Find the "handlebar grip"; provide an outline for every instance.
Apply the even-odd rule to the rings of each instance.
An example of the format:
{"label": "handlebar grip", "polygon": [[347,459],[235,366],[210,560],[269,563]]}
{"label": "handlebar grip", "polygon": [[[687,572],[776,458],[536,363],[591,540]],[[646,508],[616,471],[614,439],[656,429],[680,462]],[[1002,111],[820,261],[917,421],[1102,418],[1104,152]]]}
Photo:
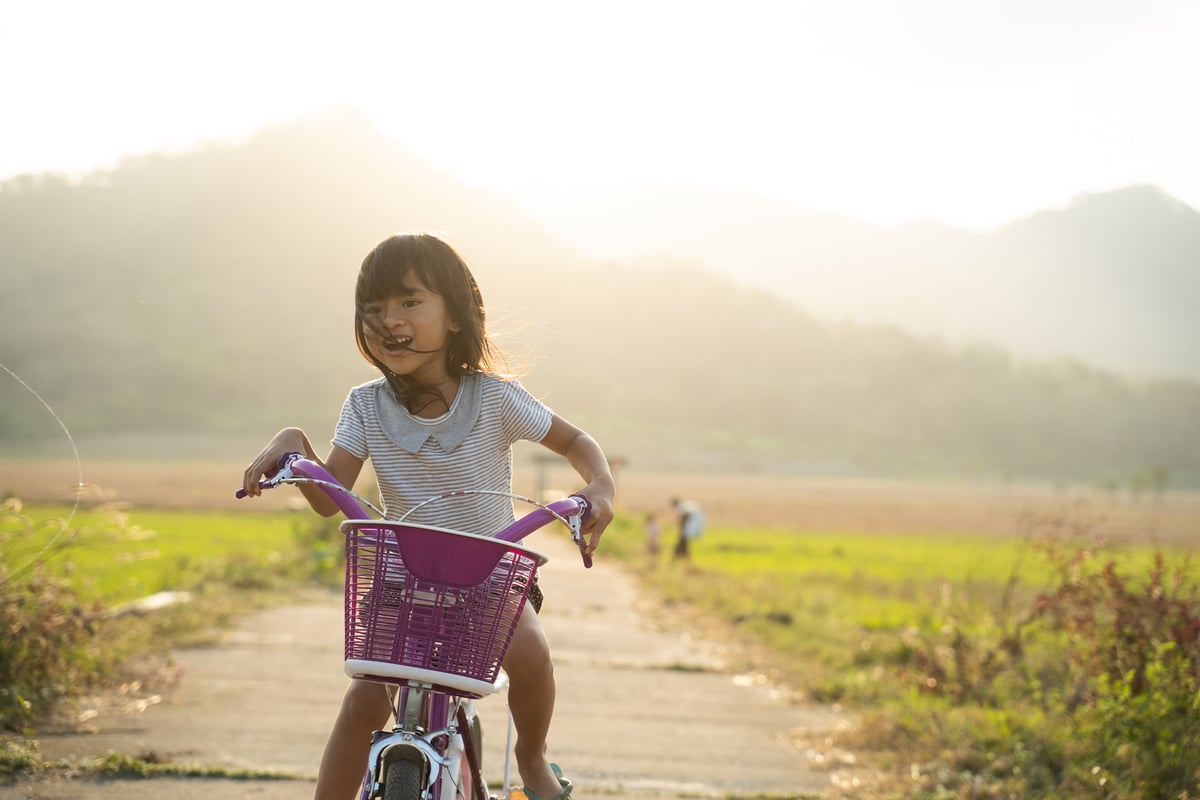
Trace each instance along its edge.
{"label": "handlebar grip", "polygon": [[[248,496],[248,495],[244,488],[240,488],[235,493],[236,499],[243,499]],[[264,480],[259,482],[259,487],[263,489],[273,488],[274,484],[270,481]]]}

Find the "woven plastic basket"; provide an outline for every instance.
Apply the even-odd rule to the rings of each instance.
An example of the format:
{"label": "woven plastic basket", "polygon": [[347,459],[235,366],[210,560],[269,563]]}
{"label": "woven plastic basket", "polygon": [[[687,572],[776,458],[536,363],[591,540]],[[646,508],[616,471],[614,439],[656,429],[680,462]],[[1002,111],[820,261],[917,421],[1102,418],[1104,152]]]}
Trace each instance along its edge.
{"label": "woven plastic basket", "polygon": [[356,521],[342,524],[346,536],[345,653],[349,675],[384,681],[422,680],[457,694],[480,696],[494,683],[533,582],[540,557],[534,552],[505,541],[433,528],[394,522]]}

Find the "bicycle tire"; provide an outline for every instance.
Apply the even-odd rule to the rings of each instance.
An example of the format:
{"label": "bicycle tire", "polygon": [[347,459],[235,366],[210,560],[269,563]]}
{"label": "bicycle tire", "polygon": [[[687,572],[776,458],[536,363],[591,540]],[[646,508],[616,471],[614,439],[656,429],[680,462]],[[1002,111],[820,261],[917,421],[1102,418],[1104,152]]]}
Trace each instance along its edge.
{"label": "bicycle tire", "polygon": [[421,762],[402,758],[388,762],[385,769],[383,791],[383,800],[418,800],[423,790],[423,772]]}

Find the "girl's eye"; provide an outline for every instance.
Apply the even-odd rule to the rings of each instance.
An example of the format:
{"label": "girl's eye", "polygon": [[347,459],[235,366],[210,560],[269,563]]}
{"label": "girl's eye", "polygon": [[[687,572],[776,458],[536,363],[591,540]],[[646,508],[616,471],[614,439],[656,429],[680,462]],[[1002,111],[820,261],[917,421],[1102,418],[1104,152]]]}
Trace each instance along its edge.
{"label": "girl's eye", "polygon": [[361,313],[366,316],[377,315],[383,311],[381,306],[372,304],[363,306],[360,310]]}
{"label": "girl's eye", "polygon": [[419,305],[420,301],[413,298],[410,298],[403,301],[402,306],[406,308],[411,308],[415,307]]}

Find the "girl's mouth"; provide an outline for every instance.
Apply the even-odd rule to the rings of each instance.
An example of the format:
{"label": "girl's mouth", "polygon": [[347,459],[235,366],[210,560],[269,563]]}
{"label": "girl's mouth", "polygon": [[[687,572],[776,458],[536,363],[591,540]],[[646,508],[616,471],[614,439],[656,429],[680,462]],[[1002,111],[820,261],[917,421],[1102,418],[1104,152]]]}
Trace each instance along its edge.
{"label": "girl's mouth", "polygon": [[412,341],[412,337],[404,336],[397,337],[393,336],[387,336],[380,339],[380,344],[389,354],[396,355],[400,354],[408,350]]}

